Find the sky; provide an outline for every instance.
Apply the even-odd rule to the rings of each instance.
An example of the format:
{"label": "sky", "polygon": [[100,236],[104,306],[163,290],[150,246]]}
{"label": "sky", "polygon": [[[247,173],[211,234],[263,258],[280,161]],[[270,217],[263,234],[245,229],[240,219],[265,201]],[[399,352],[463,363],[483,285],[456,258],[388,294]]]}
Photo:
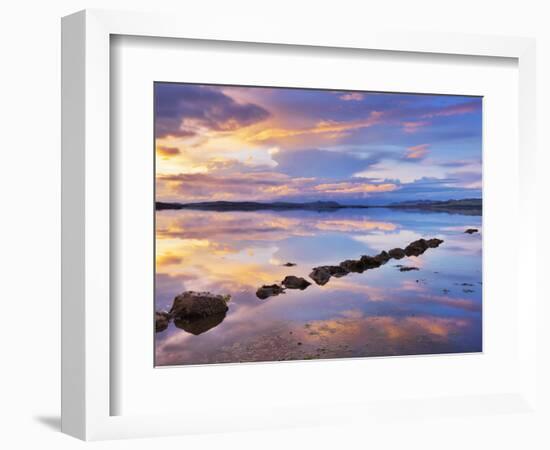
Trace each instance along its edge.
{"label": "sky", "polygon": [[251,87],[173,83],[155,83],[156,200],[186,203],[209,201],[336,201],[342,204],[378,205],[411,200],[443,200],[481,197],[482,97],[385,93],[327,90]]}

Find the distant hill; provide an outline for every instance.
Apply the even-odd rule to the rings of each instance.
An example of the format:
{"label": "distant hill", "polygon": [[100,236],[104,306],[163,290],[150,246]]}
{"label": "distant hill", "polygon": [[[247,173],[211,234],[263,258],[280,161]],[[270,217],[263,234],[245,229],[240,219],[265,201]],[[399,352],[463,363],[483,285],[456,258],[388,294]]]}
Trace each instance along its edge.
{"label": "distant hill", "polygon": [[345,208],[367,208],[367,206],[343,205],[333,201],[321,201],[300,203],[284,202],[260,203],[262,202],[242,202],[220,201],[212,202],[184,203],[178,203],[156,202],[156,210],[177,209],[175,210],[184,209],[206,210],[219,211],[247,211],[270,210],[309,210],[320,211],[333,210]]}
{"label": "distant hill", "polygon": [[388,205],[389,208],[408,209],[416,209],[464,214],[471,215],[481,215],[482,211],[482,199],[471,198],[471,199],[450,200],[444,201],[418,200],[420,201],[407,201],[395,203]]}
{"label": "distant hill", "polygon": [[389,204],[390,205],[343,205],[335,201],[295,202],[278,202],[222,201],[187,203],[169,202],[156,202],[155,206],[156,210],[179,210],[183,209],[216,211],[220,212],[227,211],[251,211],[272,210],[276,211],[299,210],[324,211],[336,211],[342,209],[389,208],[404,209],[411,209],[431,211],[449,212],[458,214],[481,215],[482,205],[482,199],[463,199],[461,200],[433,201],[429,200],[407,201]]}
{"label": "distant hill", "polygon": [[424,200],[410,201],[405,201],[401,202],[393,203],[388,206],[392,207],[409,207],[407,206],[416,207],[471,207],[478,208],[482,207],[482,199],[472,198],[470,199],[451,200],[443,201]]}

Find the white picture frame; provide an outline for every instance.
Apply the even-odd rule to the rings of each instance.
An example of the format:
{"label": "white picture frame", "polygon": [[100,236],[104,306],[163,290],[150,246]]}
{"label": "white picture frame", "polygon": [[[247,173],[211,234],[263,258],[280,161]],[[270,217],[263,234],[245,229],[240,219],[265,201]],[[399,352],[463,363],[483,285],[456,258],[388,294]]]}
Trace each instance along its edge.
{"label": "white picture frame", "polygon": [[[208,28],[204,23],[170,15],[87,10],[65,17],[62,22],[62,147],[62,431],[84,440],[155,436],[214,431],[262,428],[266,418],[258,413],[258,420],[243,425],[230,420],[214,423],[201,415],[191,418],[179,414],[147,415],[111,415],[111,396],[113,387],[110,374],[112,359],[110,336],[116,324],[111,319],[110,305],[111,285],[110,274],[111,240],[110,181],[115,175],[110,170],[110,36],[117,35],[294,45],[340,49],[364,49],[385,51],[512,58],[518,60],[519,82],[519,203],[521,245],[515,244],[518,260],[536,261],[536,239],[531,230],[536,228],[534,184],[532,180],[535,172],[535,43],[533,39],[430,33],[398,33],[381,30],[355,31],[330,35],[313,27],[306,33],[295,30],[284,30],[258,23],[236,29],[229,24],[218,23]],[[411,415],[420,408],[436,408],[442,416],[450,411],[464,415],[496,412],[504,405],[511,410],[521,412],[537,408],[536,367],[536,316],[535,269],[519,264],[517,286],[522,296],[518,311],[521,369],[516,391],[489,396],[477,395],[461,398],[433,398],[407,402]],[[356,417],[373,418],[378,414],[389,414],[390,406],[378,402],[374,404],[340,405],[329,413],[315,415],[316,405],[307,405],[296,411],[281,409],[269,426],[300,425],[299,417],[308,416],[310,422],[320,423],[336,418]]]}

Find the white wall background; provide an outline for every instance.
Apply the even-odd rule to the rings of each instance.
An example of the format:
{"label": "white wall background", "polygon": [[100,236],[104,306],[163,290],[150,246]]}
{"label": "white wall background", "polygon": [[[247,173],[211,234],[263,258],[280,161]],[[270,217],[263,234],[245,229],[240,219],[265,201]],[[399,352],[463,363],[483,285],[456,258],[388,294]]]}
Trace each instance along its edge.
{"label": "white wall background", "polygon": [[[344,27],[368,28],[370,24],[387,22],[389,28],[434,31],[450,31],[538,37],[539,157],[538,167],[540,216],[539,233],[540,247],[549,250],[548,177],[550,142],[547,131],[550,127],[550,8],[545,0],[520,0],[505,2],[501,0],[462,0],[453,2],[437,0],[350,1],[296,1],[198,0],[194,1],[144,0],[59,0],[55,1],[13,0],[3,4],[0,14],[0,133],[0,189],[3,211],[0,222],[0,299],[4,306],[0,329],[2,365],[0,376],[0,447],[10,449],[41,447],[64,449],[82,448],[85,444],[59,433],[60,286],[59,233],[60,219],[60,17],[83,8],[180,11],[192,20],[207,20],[214,15],[221,15],[236,25],[243,20],[271,20],[283,27],[298,27],[319,26],[334,34]],[[395,425],[371,427],[366,422],[363,430],[342,427],[186,437],[151,440],[88,443],[96,448],[150,448],[157,446],[216,448],[300,448],[369,447],[373,449],[394,448],[475,448],[528,449],[549,448],[548,419],[536,421],[530,416],[496,416],[433,421],[407,420],[397,430]],[[545,382],[549,380],[550,333],[543,329],[544,347],[539,349]],[[547,277],[545,269],[540,251],[538,268],[541,280]],[[545,316],[550,317],[550,308],[543,304]]]}

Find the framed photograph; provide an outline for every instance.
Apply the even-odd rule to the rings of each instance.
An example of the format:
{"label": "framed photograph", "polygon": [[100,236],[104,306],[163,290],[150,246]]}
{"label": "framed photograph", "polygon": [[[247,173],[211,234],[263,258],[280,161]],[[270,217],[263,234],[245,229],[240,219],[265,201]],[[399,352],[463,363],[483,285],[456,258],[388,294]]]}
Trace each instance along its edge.
{"label": "framed photograph", "polygon": [[402,34],[376,30],[327,36],[324,32],[223,26],[213,30],[166,15],[85,11],[63,18],[63,183],[63,248],[62,431],[85,440],[283,427],[399,417],[430,411],[435,415],[479,415],[505,409],[518,413],[532,411],[536,395],[536,313],[535,272],[518,261],[535,259],[535,210],[530,177],[534,170],[535,48],[531,39],[443,34]]}
{"label": "framed photograph", "polygon": [[155,229],[156,259],[155,290],[156,366],[321,359],[378,356],[482,352],[482,97],[474,96],[193,84],[157,81],[154,86],[155,110]]}

